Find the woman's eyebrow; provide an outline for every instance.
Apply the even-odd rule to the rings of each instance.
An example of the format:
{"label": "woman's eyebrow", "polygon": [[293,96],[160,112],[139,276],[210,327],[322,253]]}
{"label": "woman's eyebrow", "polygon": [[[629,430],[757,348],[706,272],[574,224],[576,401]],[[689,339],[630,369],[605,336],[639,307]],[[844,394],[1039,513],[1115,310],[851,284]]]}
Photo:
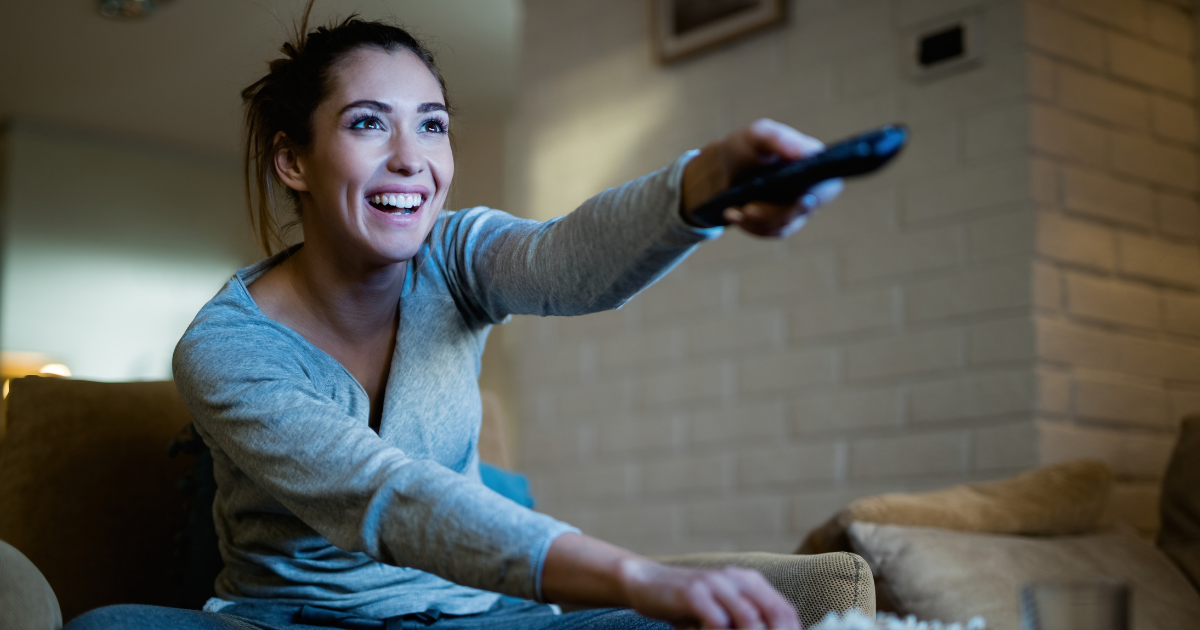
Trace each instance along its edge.
{"label": "woman's eyebrow", "polygon": [[339,113],[339,114],[351,109],[361,107],[373,109],[377,110],[383,113],[391,113],[392,109],[391,106],[381,102],[372,100],[359,100],[346,105]]}
{"label": "woman's eyebrow", "polygon": [[[362,107],[374,109],[383,113],[388,114],[392,112],[392,107],[379,101],[363,99],[353,102],[343,107],[339,114],[351,109]],[[418,106],[417,113],[426,113],[434,111],[449,111],[444,104],[436,102],[426,102]]]}

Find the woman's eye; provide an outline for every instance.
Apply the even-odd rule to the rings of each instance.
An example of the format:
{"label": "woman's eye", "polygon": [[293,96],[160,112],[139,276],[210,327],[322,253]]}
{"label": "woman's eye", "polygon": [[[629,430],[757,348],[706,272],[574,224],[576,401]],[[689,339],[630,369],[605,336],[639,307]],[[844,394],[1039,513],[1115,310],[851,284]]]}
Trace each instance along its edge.
{"label": "woman's eye", "polygon": [[365,117],[358,120],[351,124],[350,128],[353,129],[366,130],[364,129],[376,130],[383,129],[382,123],[378,118],[371,116],[373,117]]}
{"label": "woman's eye", "polygon": [[446,127],[444,123],[435,119],[430,119],[421,124],[420,131],[430,133],[446,133]]}

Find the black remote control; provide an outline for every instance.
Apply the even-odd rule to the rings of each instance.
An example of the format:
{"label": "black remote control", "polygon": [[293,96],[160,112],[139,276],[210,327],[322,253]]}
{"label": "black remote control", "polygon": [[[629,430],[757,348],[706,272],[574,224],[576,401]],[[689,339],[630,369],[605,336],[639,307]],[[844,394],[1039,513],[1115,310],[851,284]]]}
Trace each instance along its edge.
{"label": "black remote control", "polygon": [[771,165],[740,176],[733,186],[717,194],[691,213],[691,221],[703,227],[714,227],[728,224],[723,215],[725,209],[740,206],[753,201],[760,201],[778,204],[792,204],[816,184],[826,180],[867,174],[881,167],[898,154],[907,140],[908,132],[903,124],[885,126],[837,143],[818,154],[804,159]]}

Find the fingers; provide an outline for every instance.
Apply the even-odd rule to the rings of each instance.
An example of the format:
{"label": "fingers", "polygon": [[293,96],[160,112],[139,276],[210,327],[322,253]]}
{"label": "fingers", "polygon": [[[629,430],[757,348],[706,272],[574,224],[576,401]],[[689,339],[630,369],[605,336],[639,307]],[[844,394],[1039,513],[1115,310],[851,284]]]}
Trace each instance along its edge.
{"label": "fingers", "polygon": [[711,585],[714,597],[732,619],[734,628],[743,629],[757,629],[762,627],[764,621],[753,601],[747,597],[747,593],[743,592],[742,585],[743,580],[736,574],[740,569],[727,568],[718,572],[712,573],[707,581]]}
{"label": "fingers", "polygon": [[843,180],[839,178],[824,181],[816,185],[808,192],[816,198],[816,203],[814,208],[826,205],[835,199],[841,192],[844,186]]}
{"label": "fingers", "polygon": [[622,579],[632,608],[645,615],[680,625],[699,623],[703,628],[771,630],[800,630],[800,625],[794,609],[758,572],[734,567],[715,570],[673,568],[642,561],[640,566],[621,566]]}
{"label": "fingers", "polygon": [[799,630],[800,626],[795,610],[757,571],[732,567],[716,571],[708,571],[702,580],[695,581],[689,589],[689,597],[694,611],[705,628],[765,629],[770,630]]}
{"label": "fingers", "polygon": [[804,225],[808,214],[818,202],[815,196],[808,195],[793,206],[786,206],[762,203],[750,203],[738,209],[732,208],[726,210],[724,216],[726,220],[757,236],[768,237],[777,237],[788,236]]}
{"label": "fingers", "polygon": [[824,144],[820,141],[804,134],[789,126],[770,119],[759,119],[744,129],[746,144],[760,157],[772,158],[776,156],[789,160],[795,160],[804,158],[824,150]]}
{"label": "fingers", "polygon": [[811,212],[830,202],[839,195],[843,187],[842,179],[834,179],[820,183],[803,196],[792,206],[754,202],[739,208],[726,209],[724,216],[729,223],[735,224],[754,235],[766,237],[787,237],[803,226]]}
{"label": "fingers", "polygon": [[[793,233],[805,224],[807,215],[813,210],[831,201],[840,194],[843,184],[840,178],[823,182],[814,187],[792,206],[762,203],[752,203],[739,208],[727,210],[726,218],[730,223],[738,225],[751,234],[767,237],[785,237]],[[780,158],[791,160],[801,159],[824,150],[824,144],[816,139],[801,133],[790,126],[768,119],[759,119],[744,129],[741,134],[747,154],[753,154],[758,163],[770,162]],[[738,161],[750,165],[749,155],[744,155]]]}
{"label": "fingers", "polygon": [[[712,196],[729,187],[740,175],[780,160],[798,160],[824,150],[823,143],[787,125],[768,119],[760,119],[720,140],[709,144],[685,167],[681,184],[681,212],[687,220],[690,212]],[[743,226],[752,233],[762,235],[781,235],[795,230],[799,225],[788,227],[807,210],[800,209],[780,220],[779,216],[787,214],[791,209],[767,211],[762,218],[754,216],[755,212],[749,212],[754,223]],[[808,204],[811,209],[829,201],[840,191],[840,184],[823,184],[813,189],[813,202]]]}
{"label": "fingers", "polygon": [[775,630],[799,630],[800,626],[795,609],[758,571],[730,568],[725,570],[731,579],[738,584],[740,590],[753,605],[757,614],[768,629]]}
{"label": "fingers", "polygon": [[715,595],[712,587],[707,581],[697,580],[688,587],[686,597],[693,614],[703,628],[730,628],[732,623],[731,617]]}

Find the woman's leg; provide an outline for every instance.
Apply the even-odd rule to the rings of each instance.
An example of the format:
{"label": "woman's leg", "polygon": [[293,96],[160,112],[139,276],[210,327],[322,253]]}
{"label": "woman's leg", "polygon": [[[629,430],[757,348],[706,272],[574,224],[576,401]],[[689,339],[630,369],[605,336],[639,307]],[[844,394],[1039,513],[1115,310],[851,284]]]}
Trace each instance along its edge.
{"label": "woman's leg", "polygon": [[673,630],[669,624],[647,618],[627,609],[604,609],[588,610],[563,614],[554,614],[547,606],[530,603],[523,606],[503,606],[484,614],[445,618],[430,626],[404,623],[403,630],[427,628],[431,630],[542,630]]}
{"label": "woman's leg", "polygon": [[63,630],[275,630],[274,626],[253,622],[228,615],[191,610],[155,606],[126,604],[109,606],[92,610],[74,619],[65,625]]}
{"label": "woman's leg", "polygon": [[601,609],[595,610],[582,611],[560,615],[558,625],[550,626],[551,630],[674,630],[670,624],[642,616],[631,610],[625,609]]}

